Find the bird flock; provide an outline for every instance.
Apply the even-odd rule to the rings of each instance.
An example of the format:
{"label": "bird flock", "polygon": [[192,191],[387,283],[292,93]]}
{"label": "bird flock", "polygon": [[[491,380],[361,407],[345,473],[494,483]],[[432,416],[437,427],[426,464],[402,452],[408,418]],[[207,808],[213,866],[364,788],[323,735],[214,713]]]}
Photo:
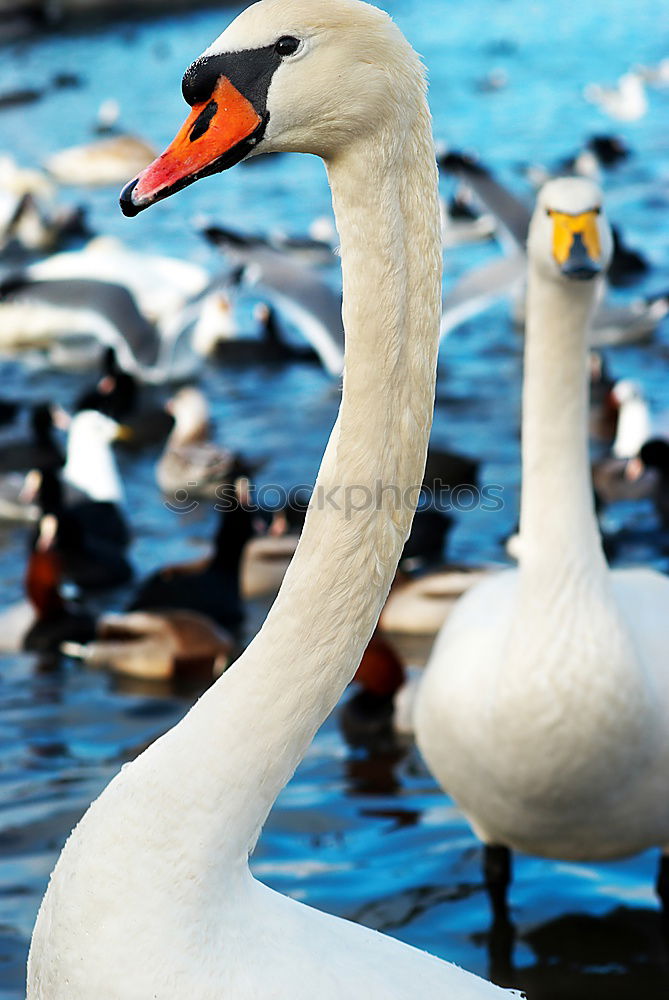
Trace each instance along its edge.
{"label": "bird flock", "polygon": [[[185,73],[183,89],[190,116],[165,153],[119,128],[116,106],[101,108],[96,140],[52,155],[42,171],[0,159],[0,353],[41,379],[54,369],[79,374],[67,406],[3,392],[0,402],[0,519],[24,533],[24,599],[0,611],[0,650],[156,682],[188,680],[206,691],[183,720],[120,772],[87,811],[62,850],[35,924],[28,966],[28,1000],[161,997],[399,998],[446,996],[459,1000],[508,995],[508,974],[491,983],[408,946],[274,893],[250,875],[247,862],[272,805],[334,706],[346,741],[369,754],[415,741],[434,778],[465,816],[482,847],[482,873],[496,933],[512,947],[513,853],[588,864],[657,849],[657,906],[669,919],[669,811],[668,580],[651,565],[614,566],[642,510],[652,510],[653,540],[669,527],[669,423],[625,369],[625,345],[643,351],[669,313],[667,289],[639,295],[634,285],[652,282],[654,263],[620,228],[607,202],[607,178],[638,152],[616,135],[598,133],[559,165],[532,170],[533,195],[508,187],[493,162],[434,143],[421,63],[390,17],[360,0],[261,0],[238,16]],[[437,365],[449,364],[448,345],[502,301],[521,339],[524,359],[518,528],[493,562],[449,559],[449,539],[472,495],[495,511],[501,501],[483,472],[487,456],[446,449],[430,437]],[[142,253],[108,235],[90,232],[83,210],[61,207],[58,185],[124,186],[120,208],[131,218],[206,175],[292,152],[313,152],[326,162],[336,222],[316,218],[308,233],[249,232],[216,215],[187,221],[220,264],[215,271],[190,260]],[[319,367],[342,403],[313,491],[295,482],[274,505],[259,500],[264,468],[275,456],[232,448],[211,422],[211,392],[219,371]],[[134,558],[131,490],[149,490],[178,514],[203,504],[212,513],[213,533],[206,554],[145,573]],[[627,72],[612,89],[592,84],[583,95],[613,120],[632,123],[648,113],[647,88],[669,85],[666,61]],[[489,247],[485,262],[442,284],[442,262],[479,242]],[[504,89],[508,80],[500,73],[479,82],[482,93]],[[131,479],[149,456],[154,481]]]}

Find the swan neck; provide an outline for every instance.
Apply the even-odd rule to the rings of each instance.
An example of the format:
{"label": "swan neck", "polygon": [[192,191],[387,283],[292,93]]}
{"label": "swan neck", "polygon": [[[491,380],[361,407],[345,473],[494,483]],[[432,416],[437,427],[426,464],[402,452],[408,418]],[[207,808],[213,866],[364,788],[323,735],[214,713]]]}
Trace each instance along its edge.
{"label": "swan neck", "polygon": [[528,299],[523,392],[521,528],[523,571],[556,573],[556,567],[577,564],[604,571],[605,563],[594,507],[588,447],[587,333],[597,290],[594,282],[569,282],[565,279],[549,279],[531,264],[528,279]]}
{"label": "swan neck", "polygon": [[[414,119],[380,139],[378,135],[327,165],[341,242],[346,342],[342,405],[323,460],[299,545],[280,591],[264,625],[244,654],[178,725],[144,756],[165,754],[159,772],[190,791],[186,813],[197,822],[199,841],[207,830],[208,863],[224,873],[235,860],[245,862],[274,801],[304,755],[314,735],[354,675],[386,599],[411,522],[423,474],[433,409],[441,300],[441,256],[436,166],[429,113],[422,96]],[[182,851],[184,803],[180,800],[177,851]],[[214,802],[216,810],[203,821],[201,812]]]}

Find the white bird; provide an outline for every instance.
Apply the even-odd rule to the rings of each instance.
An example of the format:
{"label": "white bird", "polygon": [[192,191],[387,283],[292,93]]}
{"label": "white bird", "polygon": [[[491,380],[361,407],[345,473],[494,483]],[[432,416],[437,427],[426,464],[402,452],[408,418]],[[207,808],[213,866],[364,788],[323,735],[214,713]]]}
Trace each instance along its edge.
{"label": "white bird", "polygon": [[[497,232],[505,252],[503,259],[496,258],[465,273],[444,297],[441,328],[443,337],[465,321],[487,309],[501,298],[511,298],[515,323],[522,327],[525,322],[525,285],[527,269],[526,245],[531,211],[512,191],[501,184],[480,161],[450,150],[440,156],[439,163],[443,169],[454,173],[469,185],[475,195],[497,219]],[[669,298],[665,293],[648,298],[636,298],[622,305],[612,304],[603,293],[603,287],[592,321],[590,343],[593,348],[640,341],[649,338],[669,311]],[[617,247],[614,241],[614,261],[620,274],[626,273],[625,247],[619,242]]]}
{"label": "white bird", "polygon": [[[95,997],[219,1000],[283,997],[293,1000],[403,1000],[441,997],[464,1000],[506,995],[504,991],[456,967],[368,929],[315,910],[266,888],[252,877],[247,863],[267,814],[356,670],[392,581],[413,512],[386,495],[353,518],[338,504],[312,504],[298,549],[265,625],[245,652],[178,725],[122,770],[81,820],[60,856],[35,925],[28,967],[29,1000]],[[183,92],[193,111],[171,148],[123,192],[125,214],[133,214],[208,172],[232,165],[252,151],[293,150],[319,153],[326,161],[341,240],[347,353],[342,406],[317,481],[327,491],[342,483],[375,485],[381,479],[405,488],[421,479],[432,416],[441,290],[441,255],[434,147],[420,61],[386,14],[357,0],[262,0],[242,13],[186,73]]]}
{"label": "white bird", "polygon": [[46,167],[50,175],[63,185],[103,186],[120,183],[131,173],[141,170],[152,161],[156,154],[155,149],[139,136],[128,134],[121,134],[103,138],[89,143],[60,150],[47,158]]}
{"label": "white bird", "polygon": [[[552,181],[541,191],[529,234],[528,328],[526,342],[523,417],[521,532],[520,568],[496,574],[464,595],[440,633],[418,694],[415,719],[418,743],[434,775],[459,805],[486,846],[486,872],[495,913],[506,913],[509,849],[562,860],[605,860],[669,844],[669,683],[668,578],[649,569],[608,570],[593,508],[588,458],[586,360],[588,329],[600,274],[611,256],[611,233],[601,211],[601,192],[591,181],[575,178]],[[664,906],[669,908],[669,863],[663,858],[658,886]]]}
{"label": "white bird", "polygon": [[618,120],[630,122],[639,120],[648,112],[648,104],[644,79],[640,74],[633,71],[629,71],[621,76],[614,87],[607,87],[594,83],[588,84],[584,90],[584,96],[587,101],[598,106],[601,111]]}

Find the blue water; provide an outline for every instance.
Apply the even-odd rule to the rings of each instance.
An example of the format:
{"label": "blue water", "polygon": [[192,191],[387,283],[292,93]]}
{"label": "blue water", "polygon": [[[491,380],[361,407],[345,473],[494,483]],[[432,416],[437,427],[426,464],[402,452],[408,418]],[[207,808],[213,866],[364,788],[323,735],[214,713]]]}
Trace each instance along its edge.
{"label": "blue water", "polygon": [[[518,857],[511,901],[517,930],[512,969],[500,967],[498,942],[491,938],[477,843],[455,807],[444,797],[413,750],[379,757],[347,748],[334,717],[325,725],[267,824],[252,864],[266,883],[319,907],[363,922],[478,971],[526,988],[531,999],[667,997],[669,954],[662,943],[653,889],[654,854],[610,865],[569,865]],[[612,82],[633,63],[655,63],[669,53],[667,0],[592,0],[588,3],[515,0],[388,0],[388,8],[426,59],[437,138],[477,152],[522,193],[527,189],[517,165],[567,156],[590,132],[611,130],[610,123],[581,97],[586,82]],[[66,662],[53,671],[23,656],[0,658],[0,1000],[22,997],[25,954],[37,907],[58,851],[76,819],[117,769],[181,716],[193,695],[134,686]],[[82,33],[58,34],[11,46],[0,61],[0,89],[45,83],[58,70],[76,71],[84,81],[82,88],[49,92],[42,102],[1,113],[1,147],[28,166],[67,144],[85,141],[99,103],[110,96],[120,100],[123,124],[163,146],[185,117],[179,84],[184,67],[223,29],[234,7],[148,21],[126,21]],[[483,479],[505,488],[501,512],[461,514],[449,551],[455,560],[504,560],[501,542],[517,518],[520,343],[502,305],[453,334],[441,349],[434,440],[483,459]],[[298,234],[330,205],[323,167],[314,157],[290,156],[206,180],[132,221],[121,218],[114,190],[64,191],[64,200],[86,203],[93,229],[120,237],[138,249],[187,256],[214,270],[218,260],[195,233],[190,221],[202,213],[251,231],[279,227]],[[295,365],[279,371],[207,369],[204,380],[222,441],[251,455],[270,456],[261,480],[289,484],[312,481],[339,402],[335,385],[318,369]],[[636,153],[605,180],[611,216],[653,263],[652,273],[634,294],[669,288],[669,90],[650,93],[650,112],[640,123],[616,127]],[[154,454],[121,458],[136,541],[132,554],[138,572],[201,552],[213,524],[206,509],[179,516],[166,510],[153,484]],[[639,378],[657,411],[669,407],[666,367],[669,326],[665,321],[652,344],[608,353],[614,375]],[[2,393],[69,402],[82,385],[82,376],[48,374],[13,362],[0,362]],[[21,531],[0,530],[0,607],[20,598],[26,541]],[[469,247],[446,255],[446,284],[495,250]],[[652,532],[654,513],[644,505],[608,515],[610,528],[624,522]],[[666,556],[650,535],[650,542],[622,550],[622,556],[665,568]],[[497,93],[482,93],[477,82],[496,68],[508,74],[508,86]],[[265,610],[251,608],[251,632]]]}

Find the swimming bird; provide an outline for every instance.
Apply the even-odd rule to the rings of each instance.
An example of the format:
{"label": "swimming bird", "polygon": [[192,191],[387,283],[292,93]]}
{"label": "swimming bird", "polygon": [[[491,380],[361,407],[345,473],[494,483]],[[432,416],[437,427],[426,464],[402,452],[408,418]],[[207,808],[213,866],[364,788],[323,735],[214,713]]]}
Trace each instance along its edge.
{"label": "swimming bird", "polygon": [[[608,570],[593,506],[588,456],[586,355],[590,319],[602,274],[610,258],[612,239],[602,208],[602,192],[589,180],[570,178],[549,182],[540,192],[528,239],[529,269],[522,434],[521,552],[518,569],[497,573],[469,591],[457,605],[438,638],[418,692],[415,716],[417,741],[433,774],[460,806],[485,846],[485,871],[495,917],[506,917],[511,850],[562,860],[594,861],[625,856],[669,843],[669,799],[662,793],[669,768],[669,702],[667,694],[669,579],[646,568]],[[669,911],[669,859],[662,854],[657,888],[664,907]]]}
{"label": "swimming bird", "polygon": [[86,609],[63,599],[60,588],[62,577],[62,564],[55,545],[58,529],[58,520],[53,514],[47,514],[41,518],[29,558],[25,579],[26,600],[0,612],[0,650],[4,652],[16,652],[21,650],[57,654],[63,641],[85,642],[94,637],[94,619]]}
{"label": "swimming bird", "polygon": [[657,481],[651,495],[663,528],[669,527],[669,441],[665,438],[654,437],[644,443],[639,452],[639,458],[644,468],[656,474]]}
{"label": "swimming bird", "polygon": [[227,665],[234,646],[234,639],[205,616],[191,611],[179,610],[166,610],[159,612],[134,612],[122,614],[105,614],[98,619],[94,638],[87,642],[67,641],[61,645],[61,651],[72,657],[80,659],[88,666],[106,669],[127,676],[149,680],[192,680],[196,677],[206,681],[221,674]]}
{"label": "swimming bird", "polygon": [[150,390],[140,384],[138,378],[127,371],[119,364],[115,349],[109,346],[103,353],[100,377],[95,385],[86,390],[75,400],[74,411],[96,410],[125,427],[127,431],[122,439],[126,446],[135,449],[164,440],[173,428],[175,419],[165,410],[163,405],[152,404],[146,395]]}
{"label": "swimming bird", "polygon": [[60,444],[55,435],[54,418],[51,406],[46,403],[39,403],[28,408],[28,427],[12,424],[0,432],[0,474],[11,472],[26,472],[34,468],[57,468],[62,466],[65,461]]}
{"label": "swimming bird", "polygon": [[235,485],[219,486],[218,497],[219,523],[214,540],[212,554],[195,562],[163,567],[142,581],[129,607],[129,611],[177,609],[198,612],[234,634],[238,633],[244,619],[244,608],[240,590],[240,563],[245,546],[254,534],[254,515],[249,506],[246,480],[240,480]]}
{"label": "swimming bird", "polygon": [[41,469],[34,490],[34,498],[42,513],[54,515],[58,523],[56,545],[65,577],[83,588],[93,589],[111,587],[127,582],[134,574],[125,553],[130,543],[130,532],[123,512],[124,490],[110,443],[123,431],[119,425],[97,411],[83,411],[72,418],[68,435],[66,464],[62,472],[64,487],[58,472],[53,469]]}
{"label": "swimming bird", "polygon": [[384,638],[375,631],[366,649],[352,683],[354,690],[352,694],[340,707],[338,715],[339,725],[349,745],[366,747],[378,752],[396,744],[398,735],[405,728],[396,724],[395,700],[398,693],[405,685],[407,680],[407,669],[397,653]]}
{"label": "swimming bird", "polygon": [[341,297],[328,284],[318,270],[301,262],[295,255],[290,255],[269,244],[246,239],[228,229],[210,225],[203,233],[221,249],[234,264],[242,268],[242,280],[270,302],[287,319],[294,325],[317,353],[326,371],[337,376],[341,375],[343,364],[343,331],[341,315]]}
{"label": "swimming bird", "polygon": [[252,468],[242,457],[210,440],[210,419],[208,402],[202,391],[191,385],[179,390],[169,402],[167,408],[175,422],[156,467],[156,476],[159,487],[166,497],[175,497],[178,504],[181,493],[189,498],[200,497],[216,499],[220,491],[236,478],[242,475],[250,475]]}
{"label": "swimming bird", "polygon": [[[503,990],[406,945],[273,892],[252,878],[247,861],[271,806],[355,672],[389,588],[413,516],[410,505],[396,511],[389,497],[352,518],[330,505],[311,505],[299,547],[265,624],[250,646],[177,726],[118,774],[71,835],[53,873],[33,934],[28,972],[28,1000],[64,1000],[76,996],[237,998],[277,995],[298,1000],[356,998],[477,1000],[505,994]],[[373,486],[381,478],[403,489],[421,481],[432,415],[441,289],[441,252],[434,148],[421,63],[387,15],[359,0],[264,0],[245,10],[186,73],[183,92],[194,110],[164,156],[125,189],[121,204],[132,215],[203,175],[231,166],[251,152],[278,149],[318,153],[326,161],[341,240],[347,353],[342,406],[316,485],[331,488],[342,481]]]}

